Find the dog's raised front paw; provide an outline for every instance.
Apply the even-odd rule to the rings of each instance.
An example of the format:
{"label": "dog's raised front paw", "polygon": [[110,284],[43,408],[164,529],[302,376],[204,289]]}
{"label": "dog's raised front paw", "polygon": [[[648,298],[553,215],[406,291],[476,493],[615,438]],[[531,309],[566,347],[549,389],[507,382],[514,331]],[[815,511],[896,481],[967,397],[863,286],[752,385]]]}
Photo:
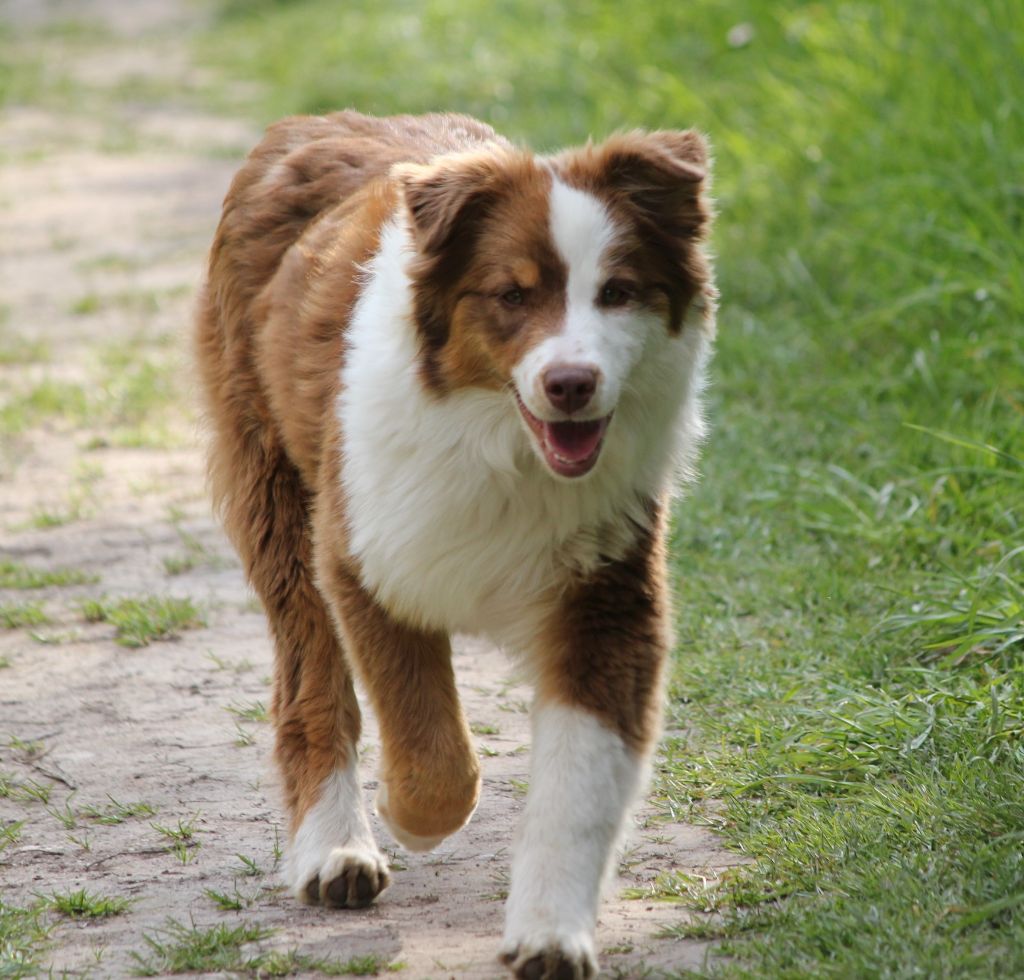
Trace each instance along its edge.
{"label": "dog's raised front paw", "polygon": [[597,965],[590,936],[584,933],[572,934],[561,934],[553,932],[528,938],[516,943],[507,941],[500,954],[501,961],[511,969],[517,980],[589,980],[597,975]]}
{"label": "dog's raised front paw", "polygon": [[329,852],[321,863],[298,872],[292,886],[296,897],[306,904],[320,904],[332,908],[362,908],[369,904],[391,883],[387,863],[380,852],[353,848],[336,847]]}

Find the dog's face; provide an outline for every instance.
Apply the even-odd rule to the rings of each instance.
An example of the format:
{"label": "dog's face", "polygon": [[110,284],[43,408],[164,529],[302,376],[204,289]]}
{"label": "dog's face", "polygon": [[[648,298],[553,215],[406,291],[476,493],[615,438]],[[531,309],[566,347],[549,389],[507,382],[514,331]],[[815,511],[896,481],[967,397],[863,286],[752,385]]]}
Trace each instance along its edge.
{"label": "dog's face", "polygon": [[710,275],[701,247],[710,214],[702,194],[708,155],[703,140],[692,131],[615,136],[604,144],[544,159],[506,149],[448,157],[432,165],[398,168],[418,250],[410,268],[414,288],[416,324],[422,338],[424,383],[441,393],[472,385],[508,392],[510,410],[518,412],[535,450],[553,475],[567,480],[582,477],[594,468],[620,398],[633,382],[635,369],[657,335],[678,337],[692,302],[710,287]]}

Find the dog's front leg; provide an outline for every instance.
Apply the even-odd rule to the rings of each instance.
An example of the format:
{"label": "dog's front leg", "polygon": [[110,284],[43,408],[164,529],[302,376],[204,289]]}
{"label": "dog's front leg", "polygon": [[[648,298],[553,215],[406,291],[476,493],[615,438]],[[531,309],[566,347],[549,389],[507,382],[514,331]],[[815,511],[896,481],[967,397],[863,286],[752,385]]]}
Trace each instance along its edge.
{"label": "dog's front leg", "polygon": [[381,767],[377,803],[378,812],[397,841],[411,851],[428,851],[470,820],[480,792],[480,768],[455,685],[448,635],[416,629],[394,619],[362,586],[356,575],[344,562],[327,559],[321,562],[321,583],[335,611],[347,653],[361,677],[375,709],[381,737]]}
{"label": "dog's front leg", "polygon": [[650,751],[660,729],[662,664],[670,642],[660,528],[647,533],[632,555],[607,567],[565,598],[547,628],[539,655],[540,680],[533,715],[533,757],[529,791],[513,860],[502,959],[523,980],[581,980],[597,974],[593,937],[602,882],[626,815],[644,780]]}

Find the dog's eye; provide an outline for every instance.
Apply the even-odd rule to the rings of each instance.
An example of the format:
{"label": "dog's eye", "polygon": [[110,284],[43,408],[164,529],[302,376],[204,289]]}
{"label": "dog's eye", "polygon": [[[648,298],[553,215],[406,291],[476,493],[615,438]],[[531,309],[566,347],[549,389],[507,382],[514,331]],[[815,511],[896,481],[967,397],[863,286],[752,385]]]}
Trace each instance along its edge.
{"label": "dog's eye", "polygon": [[507,290],[500,294],[499,298],[504,305],[512,307],[521,306],[525,301],[525,294],[523,290],[516,287]]}
{"label": "dog's eye", "polygon": [[599,297],[599,301],[602,306],[611,307],[617,307],[625,305],[632,299],[634,294],[632,288],[625,284],[615,281],[608,281],[601,289]]}

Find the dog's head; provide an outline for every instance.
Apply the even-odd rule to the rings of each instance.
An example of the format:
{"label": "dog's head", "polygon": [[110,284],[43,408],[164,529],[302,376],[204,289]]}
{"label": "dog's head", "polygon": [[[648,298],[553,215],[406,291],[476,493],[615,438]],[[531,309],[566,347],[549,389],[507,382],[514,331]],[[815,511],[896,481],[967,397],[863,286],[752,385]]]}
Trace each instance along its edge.
{"label": "dog's head", "polygon": [[710,214],[704,194],[708,148],[698,133],[688,132],[623,133],[604,142],[545,159],[500,147],[441,158],[430,164],[397,167],[417,251],[410,267],[416,325],[422,340],[424,384],[440,393],[473,386],[507,392],[511,409],[518,412],[534,449],[552,474],[570,480],[592,471],[624,391],[636,393],[638,364],[663,340],[693,329],[686,314],[714,293],[702,246]]}

